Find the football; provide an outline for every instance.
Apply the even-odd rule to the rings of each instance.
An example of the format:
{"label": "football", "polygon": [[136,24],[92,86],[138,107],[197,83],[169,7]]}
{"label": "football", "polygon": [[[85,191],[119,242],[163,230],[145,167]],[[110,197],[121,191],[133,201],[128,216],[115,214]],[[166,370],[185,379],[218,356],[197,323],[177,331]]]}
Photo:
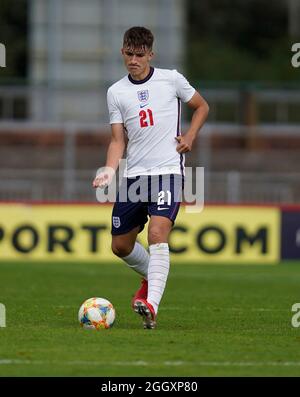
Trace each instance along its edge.
{"label": "football", "polygon": [[111,302],[106,299],[97,297],[86,299],[80,307],[78,314],[78,319],[81,326],[86,329],[94,329],[98,330],[103,329],[107,329],[112,327],[115,321],[116,315],[115,310]]}

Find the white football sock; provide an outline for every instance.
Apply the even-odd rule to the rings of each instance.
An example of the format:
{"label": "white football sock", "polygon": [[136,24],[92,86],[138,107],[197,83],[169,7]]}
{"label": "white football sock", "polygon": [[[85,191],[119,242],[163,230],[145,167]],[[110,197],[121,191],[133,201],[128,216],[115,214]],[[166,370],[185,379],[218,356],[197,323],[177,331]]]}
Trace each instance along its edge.
{"label": "white football sock", "polygon": [[127,265],[141,275],[146,279],[147,279],[148,270],[149,258],[150,258],[149,254],[146,250],[140,243],[136,242],[135,243],[134,247],[130,254],[126,256],[121,258],[125,261]]}
{"label": "white football sock", "polygon": [[150,254],[150,258],[148,270],[148,295],[147,300],[153,307],[156,314],[163,294],[168,276],[170,264],[169,253],[169,248],[168,243],[160,243],[156,244],[149,245]]}

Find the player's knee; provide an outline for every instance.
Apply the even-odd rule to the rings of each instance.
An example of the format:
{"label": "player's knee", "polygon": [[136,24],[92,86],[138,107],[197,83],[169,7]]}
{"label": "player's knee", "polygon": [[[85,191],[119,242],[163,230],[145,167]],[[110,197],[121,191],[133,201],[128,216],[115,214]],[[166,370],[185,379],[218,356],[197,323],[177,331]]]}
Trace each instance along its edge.
{"label": "player's knee", "polygon": [[163,242],[166,238],[165,234],[166,234],[163,228],[155,226],[148,230],[148,238],[149,244],[154,244]]}
{"label": "player's knee", "polygon": [[112,252],[117,256],[121,258],[126,256],[130,254],[133,248],[133,247],[129,245],[122,242],[112,242]]}

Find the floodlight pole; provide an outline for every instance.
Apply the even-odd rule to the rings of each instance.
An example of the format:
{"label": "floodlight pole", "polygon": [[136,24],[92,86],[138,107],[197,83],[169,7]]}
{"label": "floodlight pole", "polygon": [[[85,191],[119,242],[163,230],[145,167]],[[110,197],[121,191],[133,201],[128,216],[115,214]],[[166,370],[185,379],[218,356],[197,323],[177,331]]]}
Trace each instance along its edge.
{"label": "floodlight pole", "polygon": [[57,101],[57,90],[60,83],[61,65],[61,42],[62,38],[61,31],[61,23],[62,11],[61,13],[62,4],[61,0],[48,0],[47,3],[48,18],[47,19],[48,23],[47,36],[47,107],[47,121],[58,121],[58,115],[56,109],[58,104]]}

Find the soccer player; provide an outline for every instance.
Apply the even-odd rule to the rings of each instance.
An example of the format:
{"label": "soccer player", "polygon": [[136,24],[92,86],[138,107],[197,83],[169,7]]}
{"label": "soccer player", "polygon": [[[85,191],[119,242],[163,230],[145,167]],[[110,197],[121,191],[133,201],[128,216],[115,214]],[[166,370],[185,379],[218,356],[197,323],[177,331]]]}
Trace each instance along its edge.
{"label": "soccer player", "polygon": [[[209,109],[208,105],[198,92],[191,86],[183,75],[174,70],[155,68],[150,65],[153,55],[152,47],[154,39],[152,32],[144,27],[133,27],[125,32],[121,52],[128,74],[108,89],[107,98],[111,128],[111,141],[108,148],[105,168],[96,177],[92,183],[95,188],[109,185],[118,167],[126,148],[126,167],[121,190],[128,192],[134,183],[139,182],[145,197],[141,200],[121,200],[119,191],[112,213],[112,252],[123,260],[127,265],[142,276],[142,284],[132,300],[132,306],[135,312],[142,316],[144,327],[150,329],[155,328],[158,308],[165,289],[170,266],[168,238],[178,212],[180,203],[179,196],[183,188],[184,176],[184,153],[191,151],[198,132],[206,120]],[[181,102],[187,103],[194,111],[188,130],[182,136],[180,129],[180,110]],[[148,235],[149,252],[136,240],[138,235],[143,229],[149,218]]]}

